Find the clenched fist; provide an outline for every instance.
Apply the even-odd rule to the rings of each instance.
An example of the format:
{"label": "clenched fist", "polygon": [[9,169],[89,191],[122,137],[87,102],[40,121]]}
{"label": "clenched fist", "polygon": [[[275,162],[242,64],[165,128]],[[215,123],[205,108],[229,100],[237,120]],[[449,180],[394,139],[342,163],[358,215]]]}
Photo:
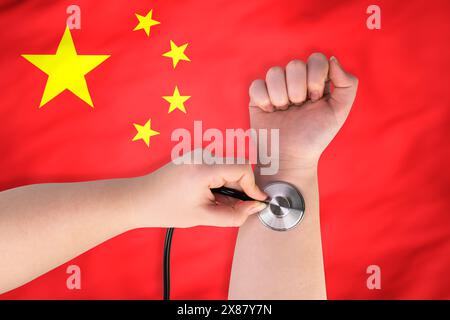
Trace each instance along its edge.
{"label": "clenched fist", "polygon": [[321,154],[339,130],[345,121],[354,101],[358,84],[357,78],[345,71],[334,56],[328,60],[322,53],[313,53],[306,62],[295,60],[289,62],[285,68],[279,67],[273,67],[268,70],[265,80],[254,80],[249,89],[250,99],[250,120],[252,128],[280,129],[280,170],[315,168]]}

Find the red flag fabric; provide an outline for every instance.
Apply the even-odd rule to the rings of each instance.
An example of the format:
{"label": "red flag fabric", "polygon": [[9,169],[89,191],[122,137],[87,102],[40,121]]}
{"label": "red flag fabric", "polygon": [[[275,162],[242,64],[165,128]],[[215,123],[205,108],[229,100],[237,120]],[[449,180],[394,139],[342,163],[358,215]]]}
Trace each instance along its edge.
{"label": "red flag fabric", "polygon": [[[0,5],[0,89],[0,190],[32,183],[74,181],[136,176],[151,172],[170,160],[170,134],[176,128],[193,129],[194,120],[203,120],[203,128],[248,128],[248,87],[252,79],[264,77],[265,71],[273,65],[284,65],[292,58],[306,59],[310,53],[317,51],[336,56],[347,69],[360,78],[358,97],[344,127],[322,156],[319,169],[322,233],[328,296],[332,299],[357,299],[450,298],[450,216],[449,129],[450,109],[445,77],[449,67],[450,5],[448,1],[376,1],[381,10],[381,29],[371,30],[366,26],[368,1],[151,1],[77,1],[80,11],[80,29],[72,29],[70,33],[78,55],[110,55],[84,76],[93,107],[70,90],[59,93],[39,108],[49,76],[21,55],[54,55],[65,31],[71,1],[3,1]],[[104,243],[29,283],[0,297],[6,299],[162,299],[162,254],[165,229],[138,229],[121,235]],[[172,253],[172,299],[226,299],[230,270],[237,231],[233,228],[199,227],[175,230]],[[176,86],[182,96],[191,96],[185,103],[186,113],[178,110],[168,113],[168,102],[161,97],[172,95]],[[137,132],[132,123],[143,125],[151,118],[151,128],[161,134],[152,136],[148,146],[142,140],[132,141]],[[68,290],[66,266],[77,264],[81,271],[81,290]],[[367,288],[367,268],[372,265],[380,266],[382,286],[378,291]],[[162,55],[171,49],[171,41],[178,46],[188,44],[184,51],[189,60],[180,60],[174,69],[172,58]],[[150,27],[148,36],[145,28],[134,31],[139,22],[136,15],[145,16],[151,11],[153,20],[161,22]]]}

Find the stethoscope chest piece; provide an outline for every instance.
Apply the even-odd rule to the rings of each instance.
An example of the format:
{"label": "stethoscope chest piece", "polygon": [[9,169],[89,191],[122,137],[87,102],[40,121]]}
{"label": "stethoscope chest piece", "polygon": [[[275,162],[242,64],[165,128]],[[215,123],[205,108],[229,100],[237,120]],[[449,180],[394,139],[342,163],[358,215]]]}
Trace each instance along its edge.
{"label": "stethoscope chest piece", "polygon": [[289,184],[284,182],[274,182],[269,184],[264,188],[264,192],[269,195],[270,201],[267,207],[259,213],[259,218],[264,225],[276,231],[286,231],[293,228],[299,224],[303,217],[305,212],[305,202],[300,192],[296,188]]}

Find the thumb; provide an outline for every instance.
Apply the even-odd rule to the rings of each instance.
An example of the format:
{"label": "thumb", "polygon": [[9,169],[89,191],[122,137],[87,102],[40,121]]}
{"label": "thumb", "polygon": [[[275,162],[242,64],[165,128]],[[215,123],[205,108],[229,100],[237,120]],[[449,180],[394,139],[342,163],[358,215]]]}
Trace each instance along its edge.
{"label": "thumb", "polygon": [[254,199],[259,200],[265,200],[268,196],[258,187],[256,183],[254,174],[251,168],[251,166],[248,166],[248,170],[245,173],[241,178],[239,182],[240,185],[243,191],[249,196]]}
{"label": "thumb", "polygon": [[209,216],[206,221],[210,221],[209,225],[225,227],[232,227],[241,226],[246,220],[250,215],[257,213],[261,211],[266,208],[267,204],[257,201],[238,201],[234,206],[230,206],[222,204],[212,205],[207,208],[205,214]]}
{"label": "thumb", "polygon": [[355,98],[357,90],[358,84],[358,79],[354,76],[346,72],[341,66],[337,59],[334,56],[330,58],[330,62],[329,77],[334,87],[334,89],[330,97],[329,102],[334,110],[336,117],[341,124],[344,122],[347,117]]}

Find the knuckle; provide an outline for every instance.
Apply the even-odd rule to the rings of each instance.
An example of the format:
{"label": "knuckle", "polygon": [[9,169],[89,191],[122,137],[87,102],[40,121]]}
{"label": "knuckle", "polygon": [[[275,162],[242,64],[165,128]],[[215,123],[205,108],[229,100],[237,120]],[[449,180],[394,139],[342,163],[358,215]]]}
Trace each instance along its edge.
{"label": "knuckle", "polygon": [[283,68],[279,66],[274,66],[270,68],[269,69],[266,74],[266,78],[269,78],[273,76],[284,72]]}
{"label": "knuckle", "polygon": [[263,79],[256,79],[252,81],[249,88],[250,93],[254,90],[255,90],[262,86],[265,82]]}
{"label": "knuckle", "polygon": [[271,103],[268,99],[266,102],[259,104],[258,105],[261,109],[267,112],[270,112],[273,108]]}
{"label": "knuckle", "polygon": [[317,52],[313,53],[309,56],[308,61],[314,60],[319,61],[327,61],[327,57],[322,53],[320,52]]}
{"label": "knuckle", "polygon": [[252,104],[262,107],[265,107],[270,105],[271,103],[270,99],[267,93],[266,85],[264,80],[260,79],[255,79],[251,84],[249,88],[249,96]]}
{"label": "knuckle", "polygon": [[294,93],[296,94],[290,94],[290,100],[292,103],[297,104],[304,102],[306,99],[306,94]]}
{"label": "knuckle", "polygon": [[255,102],[259,105],[257,106],[259,106],[263,108],[269,108],[270,104],[271,106],[271,101],[269,97],[265,97]]}
{"label": "knuckle", "polygon": [[310,81],[309,83],[308,81],[308,90],[311,91],[320,91],[324,90],[324,88],[325,84],[321,82],[314,81]]}
{"label": "knuckle", "polygon": [[306,67],[306,65],[303,61],[296,59],[294,59],[289,62],[286,67],[287,69],[296,68],[302,68]]}
{"label": "knuckle", "polygon": [[273,102],[273,103],[276,107],[281,108],[284,110],[288,108],[289,104],[289,103],[288,99],[281,99],[281,98],[274,101]]}

